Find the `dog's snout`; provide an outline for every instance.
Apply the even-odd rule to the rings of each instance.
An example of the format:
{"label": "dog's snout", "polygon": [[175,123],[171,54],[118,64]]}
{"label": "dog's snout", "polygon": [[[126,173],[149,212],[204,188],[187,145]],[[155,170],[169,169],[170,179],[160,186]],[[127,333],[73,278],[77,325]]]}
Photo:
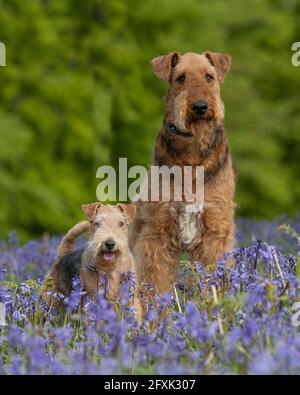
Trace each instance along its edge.
{"label": "dog's snout", "polygon": [[195,114],[200,115],[204,114],[208,109],[208,103],[205,101],[197,101],[192,104],[192,110]]}
{"label": "dog's snout", "polygon": [[105,246],[107,250],[113,250],[115,246],[115,241],[111,239],[110,239],[106,241],[105,242]]}

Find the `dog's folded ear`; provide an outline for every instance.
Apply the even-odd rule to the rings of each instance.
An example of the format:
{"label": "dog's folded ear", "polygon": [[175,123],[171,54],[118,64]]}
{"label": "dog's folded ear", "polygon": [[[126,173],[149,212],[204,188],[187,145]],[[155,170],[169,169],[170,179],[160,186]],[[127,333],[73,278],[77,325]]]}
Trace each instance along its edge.
{"label": "dog's folded ear", "polygon": [[120,210],[124,215],[126,219],[127,223],[130,223],[132,220],[135,214],[136,210],[136,206],[133,204],[120,204],[120,203],[117,205]]}
{"label": "dog's folded ear", "polygon": [[81,208],[83,212],[86,216],[90,223],[91,222],[95,219],[98,210],[102,205],[102,203],[98,202],[94,203],[81,205]]}
{"label": "dog's folded ear", "polygon": [[224,80],[226,75],[230,68],[232,59],[231,55],[222,53],[215,53],[211,52],[207,51],[209,52],[205,52],[205,55],[207,59],[208,59],[212,66],[214,66],[217,72],[218,78],[221,84]]}
{"label": "dog's folded ear", "polygon": [[180,57],[179,53],[175,52],[172,52],[167,55],[160,56],[155,58],[151,61],[152,67],[155,74],[159,79],[167,81],[170,79],[172,68],[173,68],[178,64]]}

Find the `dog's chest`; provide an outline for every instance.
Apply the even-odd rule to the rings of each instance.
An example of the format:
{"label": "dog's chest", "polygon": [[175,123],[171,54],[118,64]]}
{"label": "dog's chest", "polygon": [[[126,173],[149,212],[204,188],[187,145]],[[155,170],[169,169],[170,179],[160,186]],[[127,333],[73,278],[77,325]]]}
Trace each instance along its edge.
{"label": "dog's chest", "polygon": [[178,237],[181,244],[186,247],[190,247],[200,241],[201,237],[201,215],[203,211],[203,207],[198,202],[194,203],[189,203],[183,202],[180,206],[178,212],[178,220],[177,218],[178,226]]}

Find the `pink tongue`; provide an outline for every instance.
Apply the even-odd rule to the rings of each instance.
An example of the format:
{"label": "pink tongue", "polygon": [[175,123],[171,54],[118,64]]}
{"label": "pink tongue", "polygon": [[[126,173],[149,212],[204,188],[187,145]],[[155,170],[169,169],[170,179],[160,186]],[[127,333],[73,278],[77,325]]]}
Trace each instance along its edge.
{"label": "pink tongue", "polygon": [[102,254],[104,260],[107,261],[112,260],[114,258],[115,254],[112,252],[104,252],[103,255]]}

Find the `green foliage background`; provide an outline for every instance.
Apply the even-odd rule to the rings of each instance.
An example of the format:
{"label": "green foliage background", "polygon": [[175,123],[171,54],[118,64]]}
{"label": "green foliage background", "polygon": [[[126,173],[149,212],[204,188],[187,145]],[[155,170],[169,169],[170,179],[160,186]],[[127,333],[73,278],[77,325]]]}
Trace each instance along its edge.
{"label": "green foliage background", "polygon": [[6,67],[0,67],[0,234],[4,238],[9,230],[16,229],[25,238],[46,231],[53,233],[64,231],[82,217],[79,204],[96,200],[96,169],[102,164],[117,164],[118,157],[128,157],[129,164],[148,164],[154,140],[160,128],[163,111],[163,97],[166,86],[152,75],[149,60],[156,56],[173,50],[201,52],[207,50],[230,53],[233,57],[232,69],[223,86],[222,93],[226,108],[226,127],[238,173],[238,215],[269,218],[283,212],[293,214],[299,208],[300,198],[299,170],[300,138],[300,69],[291,65],[291,46],[294,41],[300,41],[300,0],[217,0],[208,2],[197,0],[73,0],[0,0],[0,41],[5,43],[7,52]]}

